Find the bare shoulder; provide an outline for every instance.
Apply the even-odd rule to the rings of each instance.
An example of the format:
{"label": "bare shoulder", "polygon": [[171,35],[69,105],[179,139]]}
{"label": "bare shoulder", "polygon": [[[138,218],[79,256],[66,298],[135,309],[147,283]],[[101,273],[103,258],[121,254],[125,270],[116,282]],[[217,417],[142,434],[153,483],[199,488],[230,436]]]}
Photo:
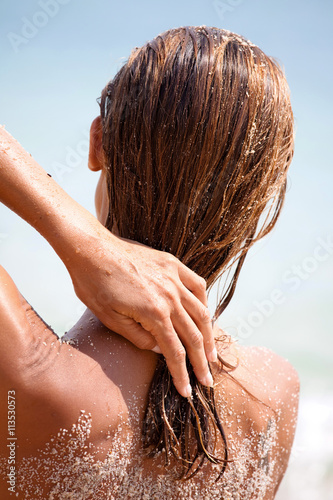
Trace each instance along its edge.
{"label": "bare shoulder", "polygon": [[290,362],[266,347],[236,345],[234,348],[238,359],[238,371],[237,376],[245,379],[252,385],[255,392],[259,392],[265,401],[267,397],[271,405],[275,406],[287,398],[291,394],[295,392],[299,393],[299,378],[297,372]]}
{"label": "bare shoulder", "polygon": [[265,402],[275,411],[277,427],[277,436],[276,445],[272,453],[272,459],[276,462],[275,473],[275,480],[271,485],[276,484],[272,490],[273,494],[275,494],[284,475],[287,468],[294,438],[296,429],[300,388],[300,382],[297,372],[290,362],[267,348],[259,347],[242,347],[240,350],[240,356],[247,368],[255,374],[253,381],[253,390],[257,390],[261,398]]}
{"label": "bare shoulder", "polygon": [[227,362],[236,367],[231,373],[234,379],[244,387],[252,395],[257,399],[261,401],[274,410],[279,415],[285,414],[291,417],[297,414],[300,385],[297,372],[290,362],[266,347],[250,346],[244,346],[240,345],[235,342],[230,342],[228,347],[221,352],[222,357],[227,360]]}
{"label": "bare shoulder", "polygon": [[300,388],[299,378],[296,370],[289,361],[265,347],[243,346],[231,342],[228,347],[221,346],[220,354],[229,364],[237,367],[230,373],[232,377],[227,384],[229,392],[234,394],[234,399],[238,403],[234,406],[239,413],[244,408],[248,420],[261,432],[267,424],[267,419],[273,418],[276,423],[276,441],[271,453],[271,459],[275,462],[274,477],[270,494],[275,493],[286,470],[294,438],[297,420],[299,394]]}
{"label": "bare shoulder", "polygon": [[230,372],[235,380],[241,383],[250,392],[257,398],[277,410],[279,405],[291,395],[299,392],[299,378],[297,372],[291,363],[287,360],[266,347],[256,346],[242,346],[225,335],[222,342],[218,342],[218,351],[223,360],[235,368]]}

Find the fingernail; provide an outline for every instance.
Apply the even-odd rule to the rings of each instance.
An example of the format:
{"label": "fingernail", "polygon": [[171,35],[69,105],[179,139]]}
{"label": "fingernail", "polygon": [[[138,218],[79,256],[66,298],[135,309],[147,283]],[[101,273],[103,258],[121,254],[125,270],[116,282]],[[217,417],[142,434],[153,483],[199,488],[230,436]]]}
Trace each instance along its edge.
{"label": "fingernail", "polygon": [[207,357],[208,361],[213,362],[217,362],[217,360],[218,360],[216,347],[214,347],[214,348],[211,352],[207,354]]}
{"label": "fingernail", "polygon": [[213,379],[211,374],[210,372],[202,379],[201,383],[206,386],[213,387],[214,381],[213,383]]}
{"label": "fingernail", "polygon": [[155,347],[151,349],[152,351],[158,354],[162,354],[162,352],[158,345],[155,346]]}
{"label": "fingernail", "polygon": [[190,384],[189,384],[185,387],[184,392],[184,397],[189,398],[187,397],[191,397],[192,393],[192,389]]}

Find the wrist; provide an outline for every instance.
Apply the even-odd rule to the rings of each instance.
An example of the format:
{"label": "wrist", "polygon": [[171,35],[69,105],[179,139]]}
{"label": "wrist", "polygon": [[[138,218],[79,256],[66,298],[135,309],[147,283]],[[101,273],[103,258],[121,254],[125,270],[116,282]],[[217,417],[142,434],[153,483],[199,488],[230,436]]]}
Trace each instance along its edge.
{"label": "wrist", "polygon": [[67,268],[73,280],[82,271],[89,273],[93,264],[95,270],[102,269],[105,261],[110,267],[110,274],[115,275],[119,271],[126,273],[127,268],[129,273],[133,267],[130,249],[131,243],[114,235],[106,228],[88,211],[72,200],[71,203],[64,214],[64,206],[60,212],[55,211],[51,218],[52,222],[50,226],[47,230],[48,234],[47,238],[50,243]]}

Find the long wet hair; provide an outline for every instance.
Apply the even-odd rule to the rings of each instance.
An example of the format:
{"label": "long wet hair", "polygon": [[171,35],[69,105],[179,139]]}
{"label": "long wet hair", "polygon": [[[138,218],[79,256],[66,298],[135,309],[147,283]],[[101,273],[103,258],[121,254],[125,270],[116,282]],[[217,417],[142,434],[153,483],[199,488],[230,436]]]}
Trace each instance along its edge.
{"label": "long wet hair", "polygon": [[[232,298],[240,271],[249,248],[273,228],[280,213],[285,196],[287,171],[293,155],[293,117],[286,80],[277,63],[249,41],[228,31],[206,27],[183,27],[166,31],[140,48],[134,49],[127,62],[102,91],[101,104],[105,165],[109,194],[109,214],[106,225],[111,231],[115,222],[120,236],[140,242],[159,250],[170,252],[207,281],[208,290],[222,275],[226,284],[214,315],[215,319],[222,313]],[[165,361],[161,356],[151,386],[143,428],[144,447],[153,454],[164,449],[167,457],[171,453],[183,463],[181,477],[191,477],[207,459],[216,463],[223,462],[222,474],[228,457],[223,427],[215,408],[214,391],[201,385],[196,379],[192,367],[188,365],[193,393],[193,400],[182,399],[173,384]],[[214,456],[217,434],[223,440],[225,453],[221,460]],[[228,369],[221,359],[222,369]]]}

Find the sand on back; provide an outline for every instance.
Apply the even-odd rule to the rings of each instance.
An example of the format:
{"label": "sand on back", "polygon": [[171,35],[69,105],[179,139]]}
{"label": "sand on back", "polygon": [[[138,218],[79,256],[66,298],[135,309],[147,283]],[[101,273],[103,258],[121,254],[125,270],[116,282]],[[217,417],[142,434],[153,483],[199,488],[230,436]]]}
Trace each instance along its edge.
{"label": "sand on back", "polygon": [[[86,394],[94,406],[91,412],[83,400],[79,418],[49,438],[47,443],[21,458],[17,464],[17,491],[27,499],[162,499],[198,499],[249,500],[274,498],[274,494],[286,468],[295,428],[298,396],[298,377],[289,363],[265,348],[239,346],[225,337],[223,342],[217,342],[219,352],[225,360],[238,367],[228,375],[224,374],[217,363],[212,366],[217,408],[226,434],[230,459],[223,477],[217,481],[221,467],[207,462],[193,479],[178,481],[179,466],[173,458],[167,468],[163,452],[153,458],[148,458],[141,445],[141,427],[150,383],[156,364],[157,357],[154,353],[139,350],[115,334],[111,334],[97,321],[92,328],[91,317],[86,329],[84,324],[73,330],[59,350],[65,350],[72,357],[86,355],[99,365],[94,385],[95,393]],[[99,404],[100,396],[106,398],[110,414]],[[78,384],[76,391],[80,390],[79,384],[85,384],[87,379],[77,380],[73,378],[68,384]],[[223,456],[222,440],[217,442],[216,454]],[[6,468],[5,458],[1,458],[2,475]]]}

